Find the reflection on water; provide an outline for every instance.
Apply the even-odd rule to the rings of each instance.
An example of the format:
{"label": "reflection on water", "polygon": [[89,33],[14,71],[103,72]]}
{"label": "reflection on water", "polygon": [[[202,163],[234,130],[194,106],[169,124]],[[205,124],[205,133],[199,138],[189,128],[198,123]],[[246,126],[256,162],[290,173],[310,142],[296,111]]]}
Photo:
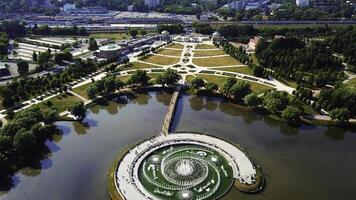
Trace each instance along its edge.
{"label": "reflection on water", "polygon": [[[173,131],[191,131],[206,132],[220,137],[241,145],[249,154],[263,169],[268,184],[263,192],[255,195],[248,195],[233,189],[222,199],[228,200],[243,199],[293,200],[306,199],[320,200],[331,199],[356,199],[355,187],[356,181],[350,174],[356,167],[356,161],[354,157],[356,138],[355,131],[348,131],[333,127],[304,126],[296,128],[246,110],[239,106],[217,98],[211,98],[183,95],[179,100],[177,111],[173,124]],[[128,145],[157,134],[160,131],[167,107],[170,101],[171,93],[159,92],[131,93],[125,94],[129,100],[126,104],[103,100],[88,110],[87,116],[82,123],[74,122],[61,122],[57,123],[60,133],[54,135],[51,141],[46,141],[48,153],[34,161],[32,166],[17,173],[8,180],[1,180],[0,188],[4,191],[0,199],[34,199],[38,200],[57,199],[94,199],[109,199],[106,186],[106,173],[116,155]]]}

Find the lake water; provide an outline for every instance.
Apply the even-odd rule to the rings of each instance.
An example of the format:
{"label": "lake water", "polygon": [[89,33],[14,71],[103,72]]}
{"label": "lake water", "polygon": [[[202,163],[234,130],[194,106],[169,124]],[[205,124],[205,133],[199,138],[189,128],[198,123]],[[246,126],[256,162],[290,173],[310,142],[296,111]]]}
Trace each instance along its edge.
{"label": "lake water", "polygon": [[[180,100],[174,124],[174,131],[193,131],[211,134],[241,145],[261,167],[266,177],[266,186],[263,192],[258,194],[248,195],[233,189],[223,198],[227,200],[244,199],[296,200],[305,199],[321,200],[334,199],[356,199],[356,161],[355,157],[356,147],[356,133],[335,128],[308,126],[303,126],[297,129],[242,109],[235,105],[223,102],[215,98],[204,98],[188,95],[184,95]],[[1,195],[0,199],[72,200],[84,199],[88,200],[109,199],[107,191],[107,171],[118,153],[130,144],[134,143],[159,133],[171,95],[164,93],[151,92],[147,94],[141,94],[127,104],[110,103],[106,105],[90,107],[85,121],[90,125],[86,127],[78,123],[68,122],[57,123],[62,132],[55,140],[47,143],[52,153],[45,159],[41,161],[41,169],[30,169],[19,172],[13,177],[14,187]]]}

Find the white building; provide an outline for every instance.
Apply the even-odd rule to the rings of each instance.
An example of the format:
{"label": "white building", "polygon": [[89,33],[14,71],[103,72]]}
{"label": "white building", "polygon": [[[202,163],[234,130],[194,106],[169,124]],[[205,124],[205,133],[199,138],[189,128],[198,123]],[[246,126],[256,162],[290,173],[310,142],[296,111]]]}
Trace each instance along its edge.
{"label": "white building", "polygon": [[219,32],[215,32],[213,33],[211,38],[212,42],[221,42],[223,38]]}
{"label": "white building", "polygon": [[150,8],[155,8],[160,5],[160,0],[145,0],[145,5],[146,5]]}
{"label": "white building", "polygon": [[133,12],[134,8],[134,6],[133,5],[129,5],[127,9],[129,13],[130,12]]}
{"label": "white building", "polygon": [[65,13],[69,13],[71,10],[76,9],[76,8],[75,4],[66,4],[63,6],[63,10]]}
{"label": "white building", "polygon": [[100,49],[95,52],[94,53],[95,56],[105,59],[110,60],[114,59],[118,59],[121,54],[121,53],[124,49],[120,46],[115,44],[110,44],[108,45],[99,47],[99,48]]}
{"label": "white building", "polygon": [[242,1],[234,1],[230,3],[223,6],[225,8],[227,8],[237,10],[243,10],[244,8],[244,2]]}
{"label": "white building", "polygon": [[302,7],[309,6],[310,2],[309,0],[296,0],[296,5]]}
{"label": "white building", "polygon": [[170,41],[171,39],[170,33],[168,31],[164,30],[164,32],[163,30],[160,36],[160,40],[165,41]]}

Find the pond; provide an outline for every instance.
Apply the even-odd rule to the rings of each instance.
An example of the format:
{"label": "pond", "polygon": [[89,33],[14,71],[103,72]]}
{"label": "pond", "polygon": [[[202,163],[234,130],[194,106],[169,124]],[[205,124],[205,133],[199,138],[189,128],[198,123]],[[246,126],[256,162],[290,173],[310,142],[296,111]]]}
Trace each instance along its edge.
{"label": "pond", "polygon": [[[303,126],[299,128],[293,128],[287,125],[242,109],[235,105],[224,102],[220,99],[183,95],[179,102],[178,109],[174,123],[174,131],[193,131],[207,133],[226,139],[233,143],[240,144],[261,167],[266,177],[266,186],[263,192],[252,195],[248,195],[233,189],[223,198],[227,200],[242,199],[311,199],[315,200],[338,199],[356,199],[356,179],[354,178],[356,163],[354,152],[356,152],[356,135],[354,131],[347,131],[333,127]],[[106,105],[98,105],[90,108],[85,119],[87,126],[71,122],[61,122],[57,123],[62,133],[53,140],[46,142],[52,153],[41,161],[41,168],[23,170],[12,177],[14,185],[9,191],[3,192],[0,199],[34,199],[38,200],[73,199],[109,199],[107,188],[107,171],[117,155],[129,145],[159,133],[171,95],[166,93],[151,92],[147,94],[139,94],[127,104],[119,104],[110,102]]]}

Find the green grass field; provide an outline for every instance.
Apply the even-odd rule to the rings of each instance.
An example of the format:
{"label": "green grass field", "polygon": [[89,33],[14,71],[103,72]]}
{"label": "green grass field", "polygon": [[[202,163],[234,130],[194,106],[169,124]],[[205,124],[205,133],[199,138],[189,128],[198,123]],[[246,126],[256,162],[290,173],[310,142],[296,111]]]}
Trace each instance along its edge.
{"label": "green grass field", "polygon": [[104,39],[121,40],[129,39],[132,37],[129,34],[125,33],[93,33],[88,36],[93,37],[96,39]]}
{"label": "green grass field", "polygon": [[212,56],[222,55],[226,55],[224,51],[220,50],[214,50],[212,51],[194,51],[194,56],[197,57]]}
{"label": "green grass field", "polygon": [[90,83],[83,85],[73,89],[72,91],[75,93],[76,93],[83,97],[87,99],[89,99],[89,98],[87,94],[87,88],[88,88],[90,84],[91,84],[93,83]]}
{"label": "green grass field", "polygon": [[253,70],[250,68],[246,66],[242,66],[244,67],[231,67],[215,68],[215,70],[219,70],[223,71],[232,72],[241,73],[249,75],[253,75]]}
{"label": "green grass field", "polygon": [[163,49],[165,48],[158,50],[158,51],[157,53],[165,55],[176,56],[181,56],[182,51],[180,50],[179,50]]}
{"label": "green grass field", "polygon": [[198,45],[197,45],[195,49],[216,49],[218,48],[213,45],[204,44],[200,44]]}
{"label": "green grass field", "polygon": [[[221,88],[223,84],[227,78],[227,77],[218,76],[212,75],[201,74],[197,74],[196,76],[202,78],[207,81],[216,83],[217,85],[218,83],[219,88]],[[248,82],[251,84],[251,90],[259,94],[266,92],[268,90],[273,90],[274,88],[268,86],[253,82],[247,81]]]}
{"label": "green grass field", "polygon": [[128,65],[132,66],[128,69],[139,69],[154,68],[161,68],[158,66],[152,65],[144,63],[137,62],[133,62]]}
{"label": "green grass field", "polygon": [[352,79],[346,83],[348,85],[354,88],[356,88],[356,78],[354,78]]}
{"label": "green grass field", "polygon": [[147,58],[142,60],[144,61],[147,62],[154,64],[163,65],[170,65],[177,64],[179,62],[179,58],[175,58],[163,56],[152,55],[150,56]]}
{"label": "green grass field", "polygon": [[241,65],[243,64],[239,62],[235,59],[229,56],[228,57],[224,57],[208,58],[197,58],[193,59],[193,63],[199,66],[204,67],[213,67],[226,66]]}
{"label": "green grass field", "polygon": [[73,95],[71,94],[65,93],[67,94],[61,94],[57,96],[40,103],[35,105],[38,106],[42,110],[47,110],[50,108],[47,106],[47,102],[50,101],[52,102],[53,106],[53,107],[57,108],[59,112],[62,112],[68,110],[68,108],[76,102],[81,102],[81,100]]}
{"label": "green grass field", "polygon": [[173,43],[166,46],[168,48],[183,49],[184,47],[184,45],[177,43]]}

